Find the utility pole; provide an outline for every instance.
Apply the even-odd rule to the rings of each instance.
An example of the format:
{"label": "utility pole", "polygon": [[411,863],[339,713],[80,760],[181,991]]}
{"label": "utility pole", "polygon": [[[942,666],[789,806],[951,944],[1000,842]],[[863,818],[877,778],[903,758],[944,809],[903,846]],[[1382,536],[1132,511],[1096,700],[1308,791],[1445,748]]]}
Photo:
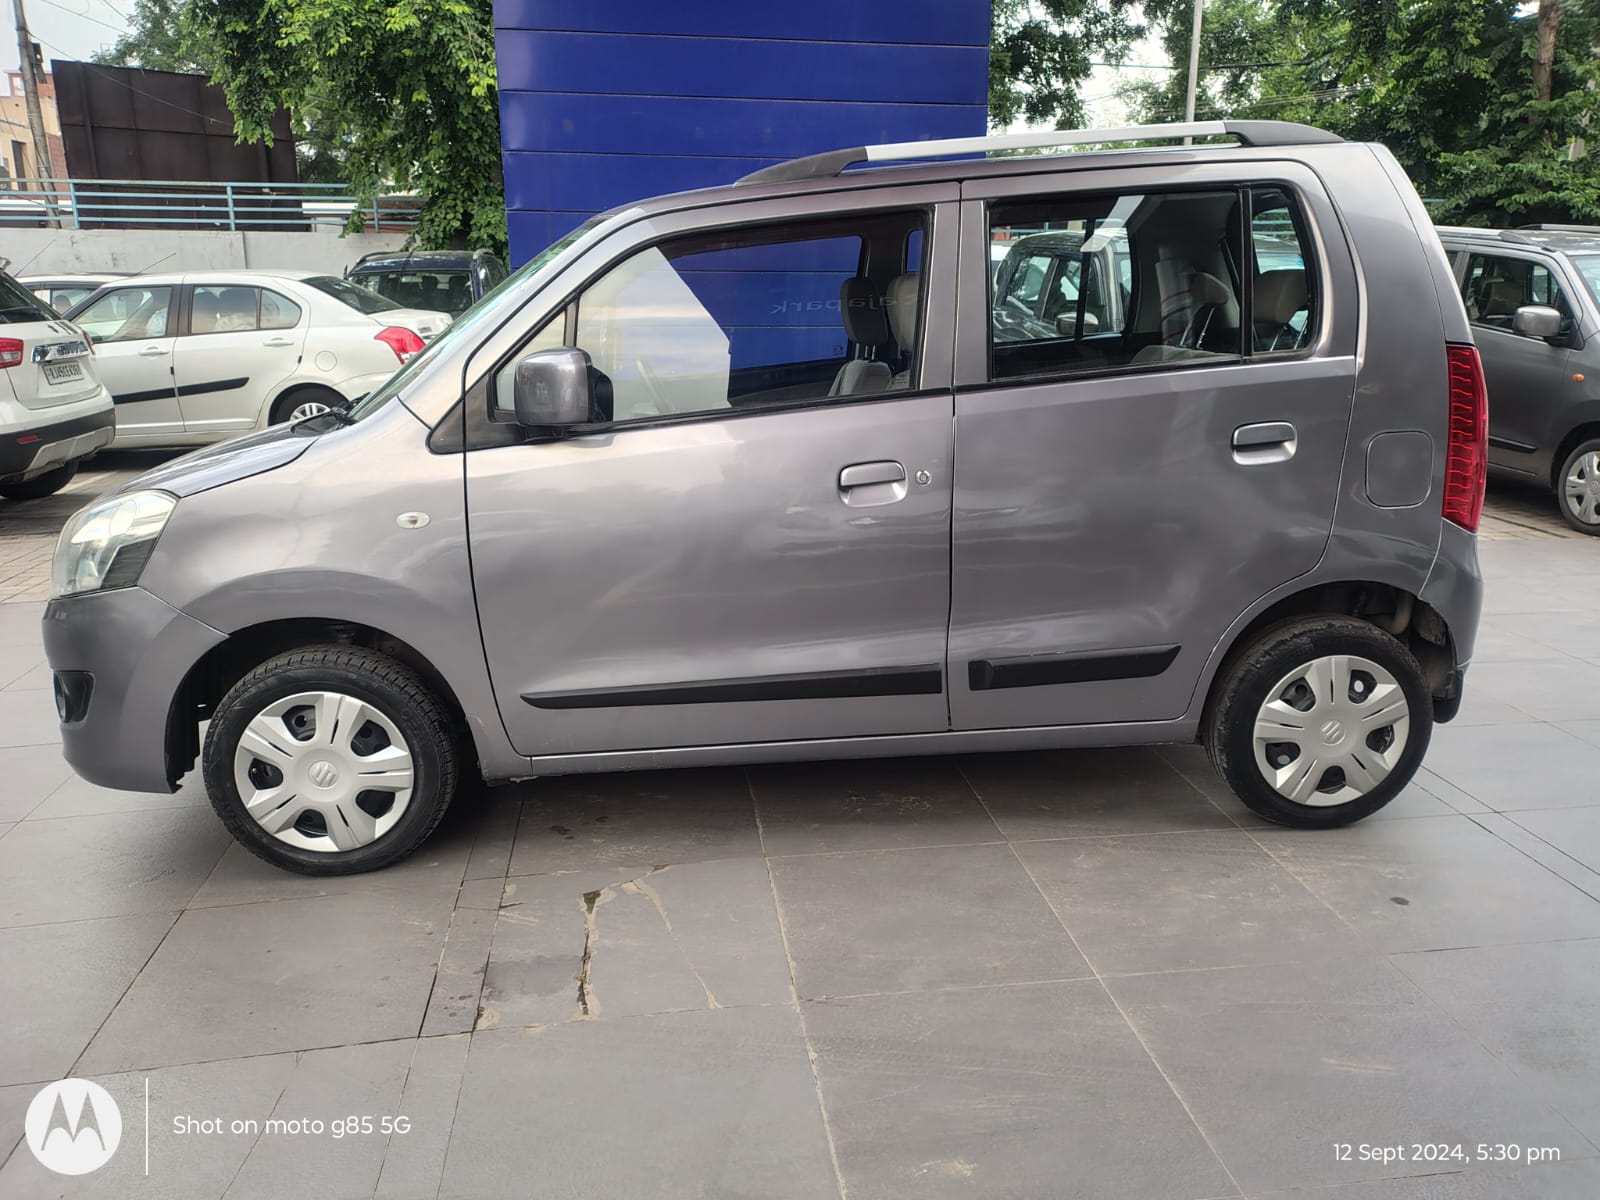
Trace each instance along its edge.
{"label": "utility pole", "polygon": [[36,74],[33,53],[34,45],[28,28],[22,0],[12,0],[14,10],[26,111],[34,148],[34,176],[49,177],[53,171],[39,97],[39,82]]}
{"label": "utility pole", "polygon": [[[1202,26],[1202,0],[1194,0],[1184,118],[1185,122],[1193,122],[1195,118],[1201,30]],[[22,0],[15,0],[20,6]]]}

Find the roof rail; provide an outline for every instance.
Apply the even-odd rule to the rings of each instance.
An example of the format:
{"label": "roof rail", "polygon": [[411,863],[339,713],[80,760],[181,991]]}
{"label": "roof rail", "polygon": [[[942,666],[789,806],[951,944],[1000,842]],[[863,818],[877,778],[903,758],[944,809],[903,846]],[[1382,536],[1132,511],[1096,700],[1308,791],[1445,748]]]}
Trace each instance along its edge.
{"label": "roof rail", "polygon": [[794,181],[835,177],[851,165],[862,162],[904,161],[1009,149],[1044,148],[1135,141],[1220,136],[1231,136],[1244,146],[1281,146],[1343,142],[1339,136],[1312,126],[1288,122],[1245,120],[1155,124],[1068,131],[1053,131],[894,143],[837,150],[797,158],[760,169],[735,181],[740,184]]}
{"label": "roof rail", "polygon": [[1511,243],[1525,245],[1538,245],[1536,240],[1517,230],[1506,229],[1498,231],[1499,239]]}
{"label": "roof rail", "polygon": [[1600,233],[1600,226],[1579,224],[1545,223],[1519,225],[1518,230],[1556,232]]}

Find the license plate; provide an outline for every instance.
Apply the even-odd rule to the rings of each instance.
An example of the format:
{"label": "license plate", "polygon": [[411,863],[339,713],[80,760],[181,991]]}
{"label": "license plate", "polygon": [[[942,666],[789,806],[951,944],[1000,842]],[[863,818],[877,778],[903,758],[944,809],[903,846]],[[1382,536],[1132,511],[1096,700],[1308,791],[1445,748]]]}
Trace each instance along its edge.
{"label": "license plate", "polygon": [[74,362],[68,362],[55,364],[47,363],[42,365],[46,381],[52,384],[58,384],[83,379],[83,372],[81,364]]}

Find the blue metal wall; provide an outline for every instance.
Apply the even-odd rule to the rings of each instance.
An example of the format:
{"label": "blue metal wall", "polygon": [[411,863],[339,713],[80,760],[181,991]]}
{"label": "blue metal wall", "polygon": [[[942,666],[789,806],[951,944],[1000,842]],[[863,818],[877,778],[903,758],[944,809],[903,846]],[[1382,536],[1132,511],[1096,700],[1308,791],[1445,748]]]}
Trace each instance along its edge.
{"label": "blue metal wall", "polygon": [[495,0],[496,45],[506,199],[512,263],[522,262],[592,213],[642,196],[726,182],[773,161],[833,148],[889,141],[977,135],[985,130],[989,0],[812,0],[779,4],[737,0]]}

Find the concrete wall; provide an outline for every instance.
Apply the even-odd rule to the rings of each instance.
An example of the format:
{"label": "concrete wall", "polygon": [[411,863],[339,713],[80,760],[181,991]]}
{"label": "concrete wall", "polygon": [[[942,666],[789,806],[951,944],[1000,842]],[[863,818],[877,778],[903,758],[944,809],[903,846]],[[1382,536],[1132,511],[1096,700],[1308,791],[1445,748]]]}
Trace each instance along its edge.
{"label": "concrete wall", "polygon": [[337,275],[362,255],[373,251],[399,249],[405,241],[405,234],[352,234],[341,237],[336,231],[299,232],[279,231],[247,232],[156,230],[52,230],[0,228],[0,258],[10,259],[12,275],[26,274],[156,270],[161,271],[254,268],[307,269]]}
{"label": "concrete wall", "polygon": [[494,7],[502,146],[511,260],[517,265],[596,211],[652,194],[725,183],[774,161],[834,148],[929,138],[981,135],[986,125],[990,0],[808,0],[801,4],[763,4],[742,0],[700,0],[666,5],[657,0],[498,0]]}

